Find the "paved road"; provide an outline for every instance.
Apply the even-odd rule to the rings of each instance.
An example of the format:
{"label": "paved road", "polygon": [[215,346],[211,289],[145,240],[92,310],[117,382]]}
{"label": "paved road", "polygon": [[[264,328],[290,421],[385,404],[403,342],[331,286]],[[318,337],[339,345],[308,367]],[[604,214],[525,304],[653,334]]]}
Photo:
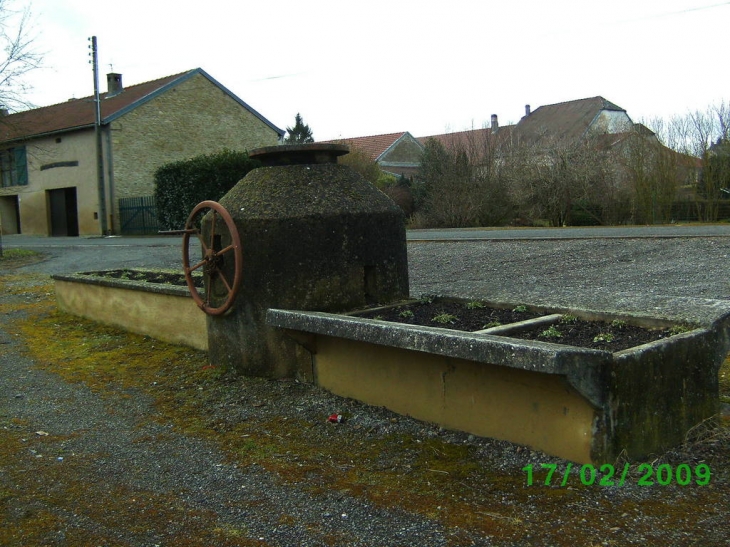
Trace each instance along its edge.
{"label": "paved road", "polygon": [[[572,228],[545,230],[457,230],[409,232],[409,270],[411,295],[436,294],[510,303],[527,303],[552,307],[612,310],[641,313],[649,310],[672,319],[692,320],[717,306],[717,301],[730,301],[730,283],[726,274],[730,252],[730,225],[638,228]],[[30,271],[48,274],[119,268],[163,268],[181,271],[181,237],[59,238],[37,238],[19,235],[4,237],[5,248],[29,248],[45,253],[46,261],[25,268]]]}
{"label": "paved road", "polygon": [[161,268],[182,270],[181,245],[182,238],[170,236],[158,237],[111,237],[107,238],[63,237],[42,237],[19,235],[3,236],[3,249],[19,248],[34,250],[47,256],[46,260],[31,267],[34,272],[53,274],[62,274],[103,269],[130,268]]}
{"label": "paved road", "polygon": [[412,230],[408,232],[408,239],[413,241],[422,240],[492,240],[515,239],[572,239],[641,238],[698,237],[730,237],[730,224],[718,224],[716,225],[688,225],[642,226],[587,227],[545,228],[508,228],[437,229]]}

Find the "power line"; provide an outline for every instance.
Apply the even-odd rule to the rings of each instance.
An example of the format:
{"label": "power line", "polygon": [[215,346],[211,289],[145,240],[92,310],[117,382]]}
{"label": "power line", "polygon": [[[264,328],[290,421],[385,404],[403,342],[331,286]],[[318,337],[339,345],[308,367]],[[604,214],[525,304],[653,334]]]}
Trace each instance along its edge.
{"label": "power line", "polygon": [[685,9],[642,17],[615,21],[615,23],[625,23],[659,19],[675,15],[697,11],[701,11],[730,5],[730,2],[724,2],[722,3]]}

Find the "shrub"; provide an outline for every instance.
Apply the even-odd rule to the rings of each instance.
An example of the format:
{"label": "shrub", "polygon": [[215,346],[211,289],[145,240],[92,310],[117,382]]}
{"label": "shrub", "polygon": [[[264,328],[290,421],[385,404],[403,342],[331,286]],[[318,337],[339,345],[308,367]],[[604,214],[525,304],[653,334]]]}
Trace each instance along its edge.
{"label": "shrub", "polygon": [[155,197],[158,219],[161,229],[178,229],[183,227],[192,209],[200,202],[206,200],[218,201],[240,180],[250,171],[260,165],[258,161],[250,158],[246,152],[224,150],[217,153],[198,156],[187,160],[170,163],[162,166],[154,174],[155,190]]}

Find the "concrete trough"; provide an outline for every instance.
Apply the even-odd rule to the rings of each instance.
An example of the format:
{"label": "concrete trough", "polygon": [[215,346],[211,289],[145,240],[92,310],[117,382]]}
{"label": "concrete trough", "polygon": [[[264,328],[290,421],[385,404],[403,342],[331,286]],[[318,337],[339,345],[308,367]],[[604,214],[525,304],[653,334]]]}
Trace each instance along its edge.
{"label": "concrete trough", "polygon": [[[205,315],[201,313],[191,297],[187,287],[107,277],[97,274],[105,272],[91,272],[66,275],[53,275],[56,297],[59,309],[68,313],[175,344],[185,345],[206,351],[208,341]],[[147,270],[152,273],[160,273],[159,270]],[[146,270],[134,270],[141,273]]]}
{"label": "concrete trough", "polygon": [[[410,325],[331,313],[270,309],[266,317],[269,325],[283,329],[312,354],[312,369],[304,374],[329,391],[453,429],[521,444],[579,463],[610,464],[623,455],[638,460],[682,443],[689,429],[719,412],[718,371],[728,351],[729,308],[726,303],[711,308],[694,330],[617,352],[581,348],[549,342],[523,340],[510,337],[510,329],[524,328],[519,324],[500,326],[498,335],[484,331],[473,333],[440,328]],[[630,317],[632,324],[653,328],[672,325],[660,317]],[[612,318],[604,313],[585,310],[552,310],[590,320]]]}

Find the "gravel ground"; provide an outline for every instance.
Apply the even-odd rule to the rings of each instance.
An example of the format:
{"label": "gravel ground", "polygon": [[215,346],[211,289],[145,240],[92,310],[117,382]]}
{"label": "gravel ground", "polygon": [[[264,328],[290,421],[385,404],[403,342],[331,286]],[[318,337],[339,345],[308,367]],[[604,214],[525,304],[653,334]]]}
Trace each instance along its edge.
{"label": "gravel ground", "polygon": [[429,293],[511,302],[611,310],[629,305],[640,311],[646,299],[717,299],[726,300],[730,298],[730,282],[725,274],[730,254],[730,237],[711,238],[633,239],[508,241],[433,243],[410,243],[409,258],[412,294]]}
{"label": "gravel ground", "polygon": [[[564,470],[566,462],[507,443],[452,432],[328,394],[312,386],[289,382],[227,380],[214,389],[210,412],[219,428],[284,421],[312,424],[306,435],[323,448],[320,466],[295,481],[286,480],[261,462],[239,463],[208,438],[179,430],[155,404],[155,391],[147,384],[125,389],[112,386],[101,393],[81,383],[70,383],[32,359],[16,329],[33,297],[22,293],[23,280],[15,274],[28,274],[27,284],[40,282],[29,274],[68,273],[81,270],[128,267],[179,268],[179,248],[165,244],[153,247],[86,245],[48,250],[48,260],[12,271],[11,291],[0,296],[0,426],[16,460],[0,462],[0,514],[8,527],[0,535],[0,545],[129,545],[277,545],[430,546],[453,545],[727,545],[730,496],[727,440],[703,442],[661,456],[658,461],[673,464],[711,462],[714,481],[705,488],[642,488],[633,483],[621,488],[528,489],[524,484],[524,466],[554,463]],[[426,293],[496,301],[585,308],[645,310],[647,305],[670,317],[685,317],[708,299],[728,300],[730,287],[724,274],[730,247],[730,238],[646,239],[410,243],[411,295]],[[515,485],[501,489],[486,482],[462,483],[461,505],[445,499],[443,511],[473,510],[483,521],[508,522],[490,529],[484,525],[462,526],[460,521],[439,516],[440,506],[424,512],[415,509],[411,499],[393,497],[377,501],[363,489],[344,487],[338,477],[350,467],[330,451],[346,446],[369,446],[397,438],[425,444],[435,439],[455,447],[466,447],[481,467],[514,479]],[[399,469],[414,481],[426,482],[432,469],[414,470],[418,452],[393,445],[393,454],[385,452],[366,470]],[[86,494],[74,500],[26,496],[22,493],[57,489],[62,495],[73,477],[84,482]],[[349,417],[344,425],[327,424],[326,415],[337,411]],[[110,503],[109,515],[98,516],[89,505]],[[53,526],[40,525],[41,517],[51,514]],[[676,504],[684,513],[671,513]]]}

